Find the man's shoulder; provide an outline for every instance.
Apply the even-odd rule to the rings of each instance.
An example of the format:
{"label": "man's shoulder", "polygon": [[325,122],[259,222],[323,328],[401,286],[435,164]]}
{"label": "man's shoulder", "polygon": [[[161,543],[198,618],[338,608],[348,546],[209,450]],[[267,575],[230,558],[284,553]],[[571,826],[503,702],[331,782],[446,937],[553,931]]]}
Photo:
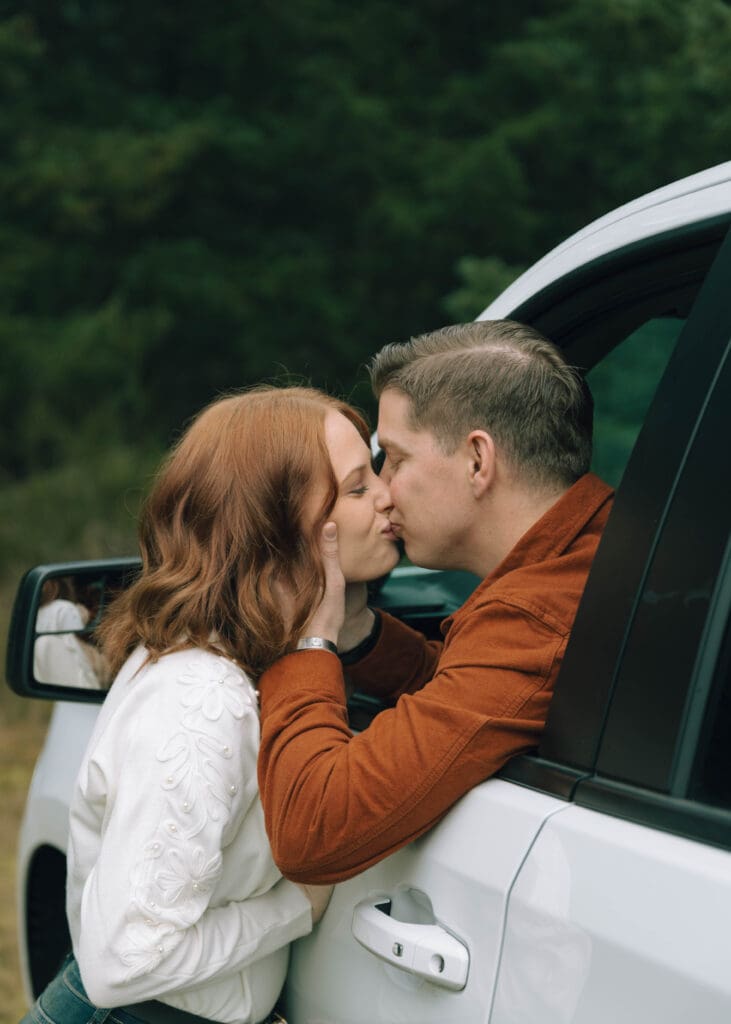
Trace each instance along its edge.
{"label": "man's shoulder", "polygon": [[530,629],[542,628],[564,637],[570,631],[577,601],[572,600],[572,594],[566,591],[558,598],[550,586],[541,587],[535,578],[530,585],[524,580],[496,584],[463,606],[452,618],[449,631],[456,636],[462,629],[490,631],[496,629],[515,629],[522,620]]}
{"label": "man's shoulder", "polygon": [[[542,620],[560,632],[569,631],[609,514],[612,491],[596,477],[580,481],[592,501],[584,502],[575,522],[567,515],[556,516],[558,512],[566,513],[571,504],[580,506],[581,491],[579,487],[558,504],[523,538],[497,570],[481,582],[454,617],[455,621],[467,617],[491,615],[499,608],[511,608]],[[561,521],[557,524],[547,522],[551,516]]]}
{"label": "man's shoulder", "polygon": [[483,581],[454,617],[454,626],[470,621],[473,626],[484,620],[486,629],[501,620],[528,618],[563,636],[570,632],[597,545],[589,543],[515,568],[498,579]]}

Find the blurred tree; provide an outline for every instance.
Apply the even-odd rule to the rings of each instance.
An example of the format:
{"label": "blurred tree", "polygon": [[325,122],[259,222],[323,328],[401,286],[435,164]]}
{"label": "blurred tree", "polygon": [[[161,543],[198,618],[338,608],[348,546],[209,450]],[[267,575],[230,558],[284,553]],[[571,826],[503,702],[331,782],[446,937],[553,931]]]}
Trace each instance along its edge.
{"label": "blurred tree", "polygon": [[731,81],[727,69],[727,54],[731,39],[731,6],[723,0],[641,0],[562,0],[546,15],[526,21],[522,35],[498,45],[484,74],[495,100],[502,138],[523,172],[533,218],[532,244],[542,253],[576,227],[646,191],[728,158],[731,146]]}
{"label": "blurred tree", "polygon": [[504,291],[519,275],[523,269],[508,265],[498,257],[480,259],[473,257],[464,257],[458,262],[457,271],[461,284],[455,291],[445,297],[443,306],[454,322],[465,322],[475,318],[490,302]]}
{"label": "blurred tree", "polygon": [[[14,428],[0,440],[0,472],[15,479],[101,443],[163,446],[191,414],[219,391],[289,371],[348,394],[359,366],[379,345],[457,318],[472,317],[522,268],[571,231],[623,200],[728,156],[731,132],[727,59],[731,14],[723,0],[528,0],[520,5],[502,0],[427,0],[417,5],[371,0],[348,6],[332,0],[302,0],[298,4],[144,3],[139,0],[27,0],[21,5],[0,1],[0,334],[0,416]],[[352,392],[367,406],[367,391]]]}

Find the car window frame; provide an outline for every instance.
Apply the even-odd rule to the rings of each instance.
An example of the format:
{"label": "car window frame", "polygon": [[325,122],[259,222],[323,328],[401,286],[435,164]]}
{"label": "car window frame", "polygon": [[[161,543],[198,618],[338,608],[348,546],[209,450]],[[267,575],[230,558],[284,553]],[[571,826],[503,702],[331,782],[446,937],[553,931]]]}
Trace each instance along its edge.
{"label": "car window frame", "polygon": [[[690,277],[698,281],[702,268],[701,252],[708,265],[676,346],[656,391],[616,495],[615,504],[587,582],[537,754],[514,759],[501,773],[503,777],[571,801],[580,783],[593,775],[622,655],[657,541],[689,447],[688,435],[694,436],[717,364],[709,333],[723,296],[731,262],[731,235],[728,231],[729,216],[674,232],[671,240],[664,235],[657,240],[657,264],[653,263],[652,245],[633,246],[629,256],[642,256],[635,276],[627,253],[617,254],[616,275],[606,259],[601,262],[610,295],[617,295],[617,280],[634,285],[618,305],[614,324],[636,329],[638,309],[644,318],[659,314],[679,279],[687,301]],[[534,324],[544,330],[553,321],[555,335],[574,362],[587,367],[600,349],[592,338],[587,351],[581,347],[581,337],[592,330],[587,292],[573,294],[580,310],[571,316],[569,290],[565,287],[559,305],[567,319],[559,330],[555,310],[534,310]],[[677,273],[666,293],[655,286],[657,271],[673,264]],[[589,281],[589,292],[596,298],[602,282]],[[600,316],[607,316],[607,304],[599,303]],[[663,458],[658,462],[656,452],[659,441]],[[604,344],[604,353],[614,347]]]}
{"label": "car window frame", "polygon": [[[692,791],[698,751],[721,657],[727,640],[731,610],[731,544],[727,477],[718,472],[712,438],[727,438],[731,430],[731,409],[727,400],[731,389],[731,311],[718,321],[719,337],[725,331],[727,339],[712,389],[694,435],[646,577],[638,609],[632,623],[603,732],[594,775],[577,784],[576,803],[690,838],[731,849],[731,808],[709,803]],[[682,544],[696,496],[702,493],[707,514],[692,546]],[[682,627],[684,641],[679,650],[667,640],[676,638]],[[657,710],[655,716],[642,714],[642,703]]]}

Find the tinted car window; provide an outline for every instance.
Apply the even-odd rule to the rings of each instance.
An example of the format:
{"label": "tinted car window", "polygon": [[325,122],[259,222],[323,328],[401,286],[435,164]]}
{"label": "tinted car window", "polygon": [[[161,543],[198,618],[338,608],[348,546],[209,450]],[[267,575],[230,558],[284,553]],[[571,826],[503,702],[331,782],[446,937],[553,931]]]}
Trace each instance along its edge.
{"label": "tinted car window", "polygon": [[667,364],[685,320],[677,317],[662,317],[648,320],[608,354],[587,376],[595,403],[593,471],[614,487],[618,485],[641,427],[654,392]]}
{"label": "tinted car window", "polygon": [[[686,238],[687,250],[674,252],[674,275],[668,275],[665,258],[636,267],[637,274],[622,277],[620,290],[612,278],[612,291],[618,300],[617,313],[607,312],[597,326],[599,336],[628,318],[619,315],[630,303],[633,323],[621,338],[630,338],[637,328],[658,320],[674,320],[680,328],[668,364],[653,395],[618,490],[615,505],[589,577],[568,646],[539,751],[543,759],[579,771],[592,772],[608,724],[607,717],[630,627],[644,588],[648,567],[684,460],[718,368],[723,331],[718,315],[727,287],[731,241],[714,248],[704,247],[701,260],[693,238]],[[570,351],[573,361],[580,365],[587,345],[585,365],[593,368],[608,359],[609,348],[592,363],[589,350],[598,346],[593,334],[576,336]],[[603,767],[617,778],[628,779],[626,739],[619,736],[612,765]],[[633,287],[641,291],[641,301],[630,291]],[[686,650],[693,642],[684,631]],[[683,297],[682,305],[675,301],[679,291]],[[641,308],[647,313],[640,321],[638,314]],[[641,754],[645,760],[647,740]]]}

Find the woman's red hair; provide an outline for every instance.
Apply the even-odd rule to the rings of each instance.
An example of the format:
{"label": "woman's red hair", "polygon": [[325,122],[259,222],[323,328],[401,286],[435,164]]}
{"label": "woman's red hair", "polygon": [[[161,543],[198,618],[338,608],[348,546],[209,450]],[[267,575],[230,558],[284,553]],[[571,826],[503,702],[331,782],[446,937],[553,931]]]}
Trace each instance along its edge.
{"label": "woman's red hair", "polygon": [[[140,578],[114,602],[100,627],[101,642],[115,674],[137,644],[145,645],[153,661],[165,652],[195,646],[221,651],[238,662],[254,679],[293,645],[320,599],[324,583],[318,539],[338,494],[324,435],[324,416],[333,409],[350,419],[368,444],[368,429],[361,415],[346,404],[314,389],[261,387],[217,400],[199,414],[162,465],[144,508],[139,531],[143,568]],[[305,510],[316,482],[325,482],[328,494],[314,522],[305,522]],[[278,582],[296,597],[286,616],[277,594]]]}

